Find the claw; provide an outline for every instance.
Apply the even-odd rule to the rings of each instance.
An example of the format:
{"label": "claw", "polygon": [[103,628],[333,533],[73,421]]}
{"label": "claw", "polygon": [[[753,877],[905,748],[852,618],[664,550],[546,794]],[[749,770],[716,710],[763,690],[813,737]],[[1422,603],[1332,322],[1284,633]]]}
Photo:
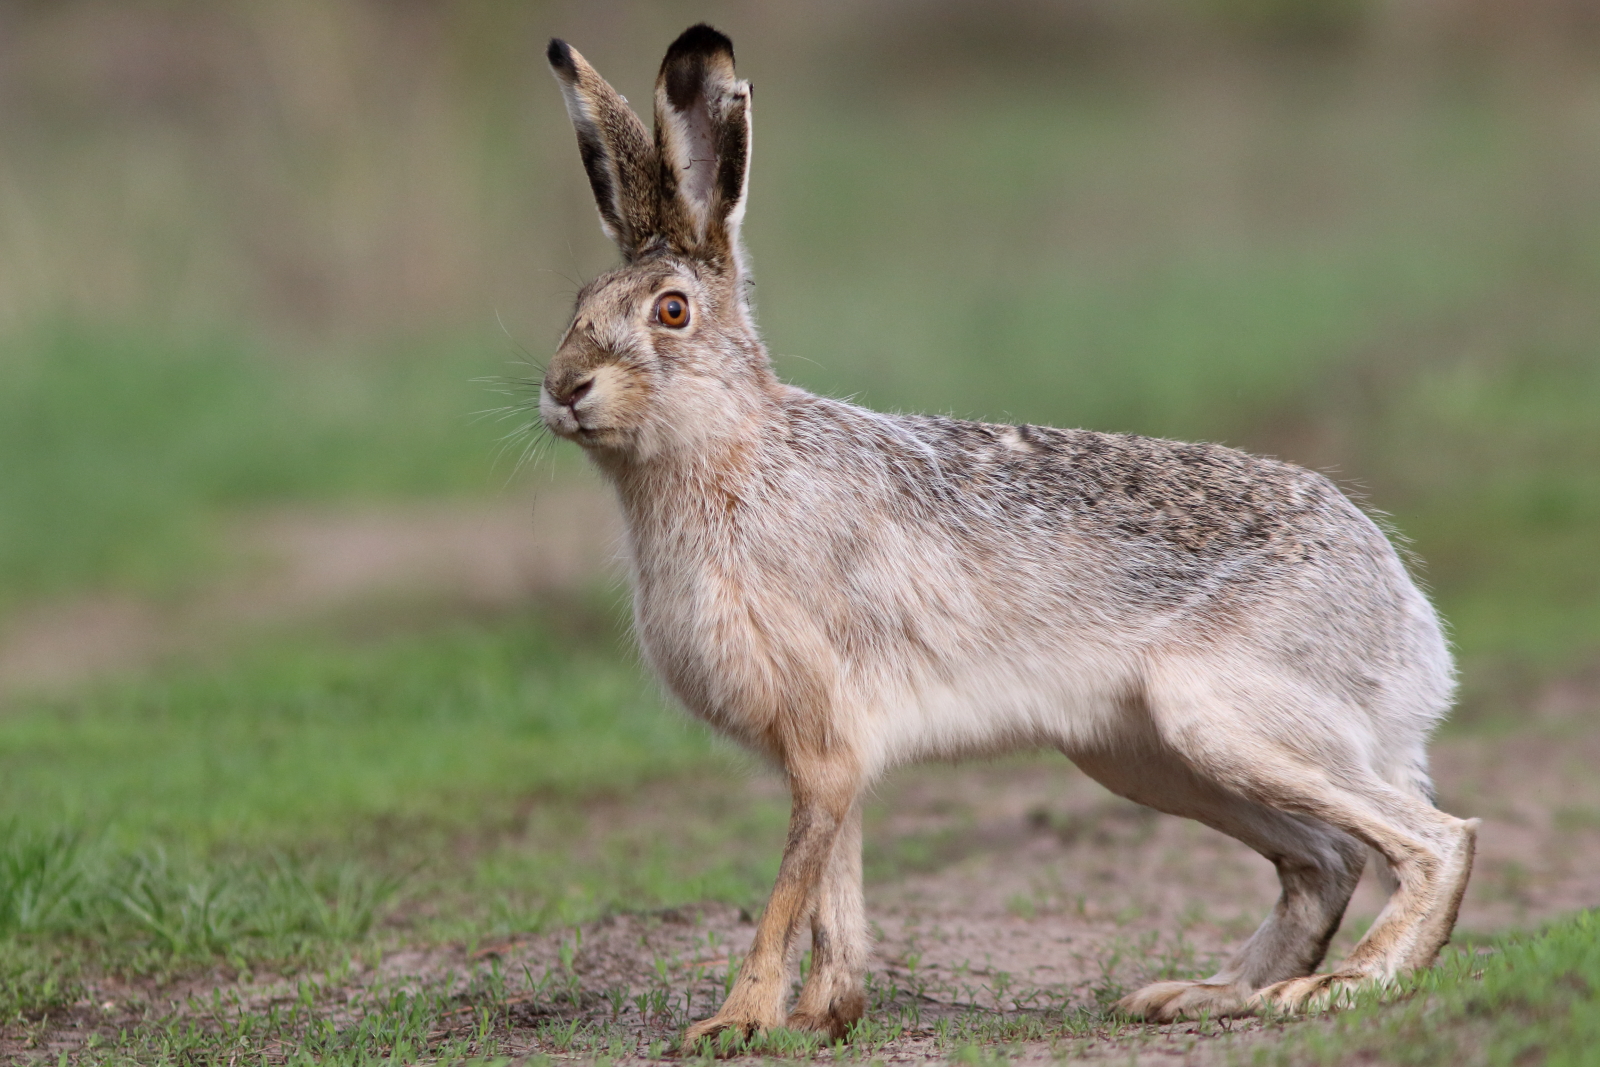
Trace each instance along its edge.
{"label": "claw", "polygon": [[1250,999],[1251,1005],[1283,1013],[1303,1013],[1326,1009],[1342,994],[1351,992],[1371,982],[1370,976],[1354,972],[1336,972],[1291,979],[1273,984],[1256,992]]}
{"label": "claw", "polygon": [[737,1032],[741,1042],[747,1041],[758,1030],[762,1028],[759,1023],[752,1020],[736,1019],[714,1016],[691,1025],[685,1032],[680,1048],[684,1051],[692,1050],[708,1041],[714,1045],[721,1045],[722,1034]]}
{"label": "claw", "polygon": [[1121,999],[1116,1006],[1117,1010],[1134,1017],[1157,1023],[1172,1022],[1182,1018],[1197,1018],[1203,1016],[1218,1018],[1252,1014],[1255,1009],[1242,990],[1231,984],[1184,981],[1165,981],[1151,984]]}
{"label": "claw", "polygon": [[820,1034],[835,1042],[843,1040],[848,1034],[849,1028],[856,1019],[846,1019],[832,1012],[822,1015],[797,1011],[790,1014],[785,1025],[788,1029]]}

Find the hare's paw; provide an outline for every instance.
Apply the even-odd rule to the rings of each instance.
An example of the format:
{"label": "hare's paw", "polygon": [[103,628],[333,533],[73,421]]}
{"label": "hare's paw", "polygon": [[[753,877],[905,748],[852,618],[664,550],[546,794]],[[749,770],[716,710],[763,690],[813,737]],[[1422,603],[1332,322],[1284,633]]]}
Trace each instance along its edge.
{"label": "hare's paw", "polygon": [[1284,1013],[1301,1013],[1319,1011],[1341,1006],[1339,1002],[1358,989],[1370,983],[1371,977],[1360,972],[1347,971],[1307,976],[1279,982],[1257,991],[1250,999],[1257,1008]]}
{"label": "hare's paw", "polygon": [[850,1027],[865,1014],[866,998],[863,991],[854,990],[834,998],[824,1011],[798,1009],[789,1016],[786,1025],[789,1029],[825,1034],[831,1041],[840,1041],[847,1037]]}
{"label": "hare's paw", "polygon": [[1122,1013],[1151,1022],[1165,1023],[1184,1018],[1219,1018],[1253,1014],[1255,1010],[1246,993],[1233,984],[1186,981],[1166,981],[1151,984],[1121,999],[1114,1007]]}
{"label": "hare's paw", "polygon": [[729,1011],[726,1006],[710,1018],[692,1024],[685,1032],[680,1048],[685,1052],[697,1050],[716,1052],[738,1052],[748,1040],[761,1031],[775,1028],[779,1021],[757,1018],[754,1014],[737,1011]]}

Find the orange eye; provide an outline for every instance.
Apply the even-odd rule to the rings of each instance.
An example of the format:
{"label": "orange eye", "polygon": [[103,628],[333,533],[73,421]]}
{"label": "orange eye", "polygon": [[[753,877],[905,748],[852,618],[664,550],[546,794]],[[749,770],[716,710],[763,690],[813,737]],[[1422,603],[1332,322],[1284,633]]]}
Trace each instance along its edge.
{"label": "orange eye", "polygon": [[673,328],[682,328],[688,324],[690,316],[687,298],[682,293],[666,293],[658,299],[656,305],[656,317],[661,324]]}

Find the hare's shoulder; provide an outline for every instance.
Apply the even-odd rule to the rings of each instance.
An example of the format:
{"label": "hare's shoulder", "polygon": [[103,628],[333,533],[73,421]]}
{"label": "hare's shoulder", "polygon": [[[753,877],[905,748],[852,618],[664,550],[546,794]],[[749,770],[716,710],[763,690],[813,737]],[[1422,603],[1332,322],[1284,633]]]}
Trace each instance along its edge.
{"label": "hare's shoulder", "polygon": [[1120,540],[1159,542],[1194,553],[1223,555],[1252,550],[1303,557],[1326,530],[1347,529],[1360,512],[1324,477],[1291,464],[1210,443],[1189,443],[1134,435],[1027,425],[990,424],[936,417],[908,417],[905,424],[939,456],[949,482],[959,494],[1028,510],[1040,521],[1070,524],[1081,530],[1099,530]]}

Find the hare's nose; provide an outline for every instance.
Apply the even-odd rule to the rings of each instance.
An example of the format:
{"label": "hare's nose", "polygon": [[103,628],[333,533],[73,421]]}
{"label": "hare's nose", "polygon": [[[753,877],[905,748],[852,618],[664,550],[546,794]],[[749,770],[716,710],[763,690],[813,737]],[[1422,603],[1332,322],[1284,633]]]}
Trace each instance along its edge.
{"label": "hare's nose", "polygon": [[592,389],[594,378],[590,376],[574,384],[564,397],[557,398],[563,405],[574,408]]}

